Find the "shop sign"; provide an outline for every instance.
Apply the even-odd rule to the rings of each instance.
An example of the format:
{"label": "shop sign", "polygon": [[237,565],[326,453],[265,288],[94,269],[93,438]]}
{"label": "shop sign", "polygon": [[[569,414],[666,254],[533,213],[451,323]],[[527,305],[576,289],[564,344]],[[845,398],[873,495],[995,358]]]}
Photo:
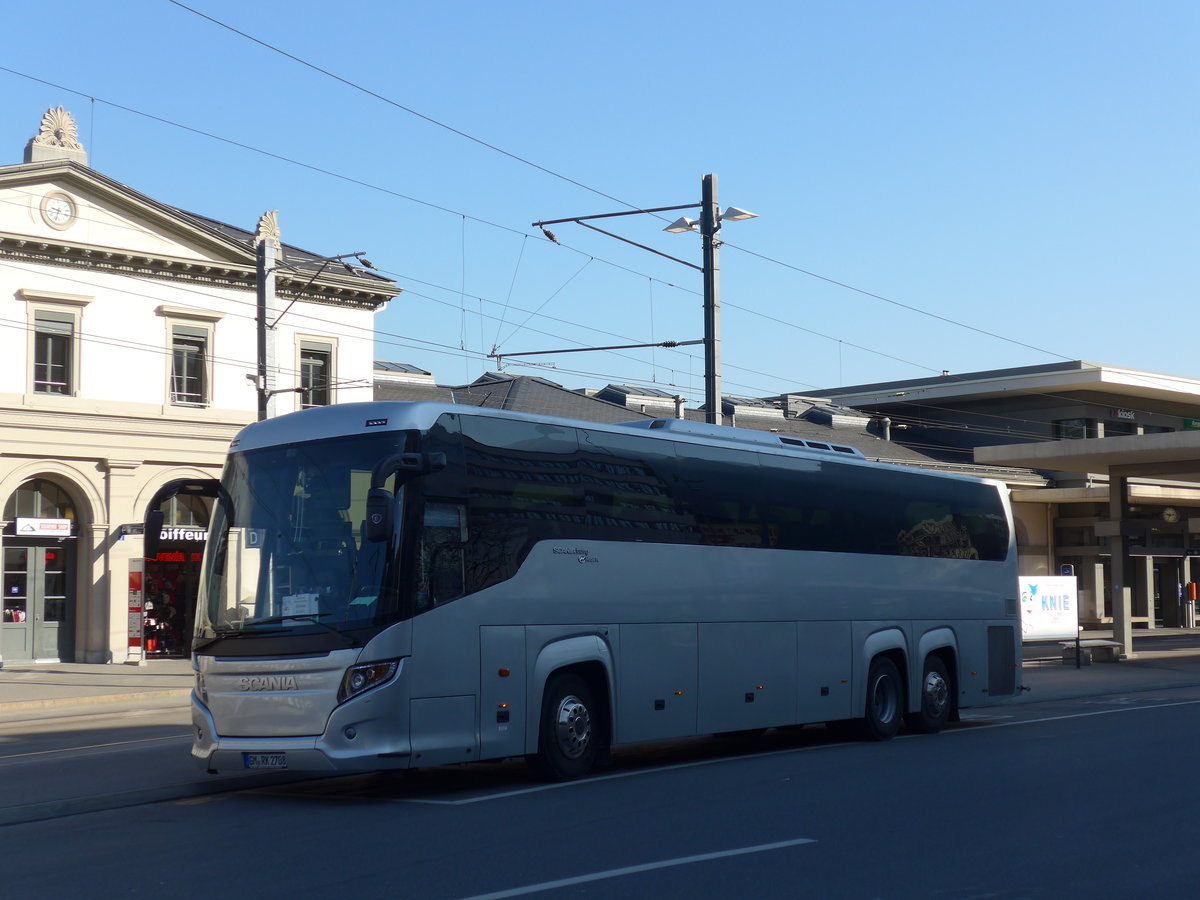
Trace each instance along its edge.
{"label": "shop sign", "polygon": [[143,643],[143,581],[144,573],[142,560],[131,560],[130,564],[128,588],[128,641],[129,655],[134,656],[140,654]]}
{"label": "shop sign", "polygon": [[1136,417],[1135,415],[1135,411],[1131,409],[1112,409],[1111,413],[1114,419],[1129,421],[1134,421]]}
{"label": "shop sign", "polygon": [[15,525],[15,534],[22,537],[53,537],[62,538],[71,536],[72,519],[27,518],[17,517]]}
{"label": "shop sign", "polygon": [[1077,579],[1073,576],[1038,576],[1019,578],[1022,639],[1026,641],[1057,640],[1073,640],[1078,637]]}
{"label": "shop sign", "polygon": [[164,528],[160,532],[160,540],[165,542],[169,541],[184,542],[204,542],[207,538],[207,534],[206,530],[200,528],[186,527],[177,527],[173,526]]}
{"label": "shop sign", "polygon": [[1183,418],[1183,430],[1200,430],[1200,419],[1190,418]]}
{"label": "shop sign", "polygon": [[181,563],[190,562],[197,563],[202,560],[202,554],[197,552],[187,553],[180,551],[164,551],[157,554],[154,561],[161,563]]}

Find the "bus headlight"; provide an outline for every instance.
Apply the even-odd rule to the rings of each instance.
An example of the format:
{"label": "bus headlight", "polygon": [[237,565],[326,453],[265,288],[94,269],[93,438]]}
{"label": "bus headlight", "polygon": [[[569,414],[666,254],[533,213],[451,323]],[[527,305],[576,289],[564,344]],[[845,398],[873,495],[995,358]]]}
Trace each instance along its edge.
{"label": "bus headlight", "polygon": [[347,670],[342,682],[339,692],[339,702],[343,702],[368,690],[386,682],[394,676],[399,666],[399,660],[386,661],[356,665]]}

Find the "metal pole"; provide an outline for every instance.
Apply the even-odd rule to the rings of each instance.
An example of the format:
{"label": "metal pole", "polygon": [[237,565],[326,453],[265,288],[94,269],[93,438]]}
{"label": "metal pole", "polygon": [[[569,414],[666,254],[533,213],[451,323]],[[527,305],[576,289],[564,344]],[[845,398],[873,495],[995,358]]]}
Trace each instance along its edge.
{"label": "metal pole", "polygon": [[274,381],[272,375],[273,347],[268,335],[268,318],[275,304],[275,268],[277,243],[273,238],[263,237],[256,248],[256,285],[257,387],[257,413],[259,422],[265,420],[270,414],[271,389]]}
{"label": "metal pole", "polygon": [[704,318],[705,386],[706,423],[723,424],[720,376],[720,338],[719,325],[720,303],[719,280],[719,242],[717,238],[720,227],[717,199],[717,179],[715,174],[702,176],[702,198],[700,220],[700,228],[703,244]]}
{"label": "metal pole", "polygon": [[257,401],[257,420],[262,421],[267,418],[266,367],[266,335],[267,331],[266,312],[266,292],[267,271],[269,263],[267,252],[267,241],[261,240],[256,249],[256,310],[257,366],[256,379]]}

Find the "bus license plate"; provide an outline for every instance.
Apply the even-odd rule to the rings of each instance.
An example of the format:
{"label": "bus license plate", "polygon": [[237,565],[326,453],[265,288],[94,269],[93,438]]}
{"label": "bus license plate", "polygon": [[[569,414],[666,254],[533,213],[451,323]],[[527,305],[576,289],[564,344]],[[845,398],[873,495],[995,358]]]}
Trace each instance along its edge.
{"label": "bus license plate", "polygon": [[251,753],[247,752],[243,754],[245,769],[287,769],[286,754],[282,752],[274,753]]}

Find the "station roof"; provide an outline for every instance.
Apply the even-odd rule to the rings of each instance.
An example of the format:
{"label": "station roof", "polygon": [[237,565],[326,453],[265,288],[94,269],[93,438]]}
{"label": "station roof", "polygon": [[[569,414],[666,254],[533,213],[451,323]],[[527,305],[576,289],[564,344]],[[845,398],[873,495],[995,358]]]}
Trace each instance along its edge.
{"label": "station roof", "polygon": [[1050,441],[975,448],[975,462],[992,465],[1024,467],[1040,470],[1163,478],[1177,481],[1200,482],[1200,431],[1187,430],[1160,434],[1132,435],[1104,438]]}

